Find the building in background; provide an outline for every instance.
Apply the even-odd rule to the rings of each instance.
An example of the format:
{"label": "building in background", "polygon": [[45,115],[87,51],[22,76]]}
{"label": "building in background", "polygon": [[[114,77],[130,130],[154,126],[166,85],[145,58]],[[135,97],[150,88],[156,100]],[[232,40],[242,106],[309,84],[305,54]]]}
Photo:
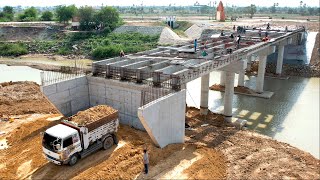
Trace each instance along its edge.
{"label": "building in background", "polygon": [[218,21],[225,21],[225,13],[222,1],[220,1],[218,7],[217,6],[216,19]]}

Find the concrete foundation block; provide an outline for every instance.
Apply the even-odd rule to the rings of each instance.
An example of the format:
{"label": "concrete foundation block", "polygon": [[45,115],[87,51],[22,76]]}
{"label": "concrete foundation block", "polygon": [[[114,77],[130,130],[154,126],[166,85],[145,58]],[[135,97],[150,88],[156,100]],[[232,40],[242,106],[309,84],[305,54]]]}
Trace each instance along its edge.
{"label": "concrete foundation block", "polygon": [[88,85],[86,84],[88,84],[87,77],[85,76],[77,78],[76,79],[76,86]]}
{"label": "concrete foundation block", "polygon": [[64,81],[57,83],[57,92],[59,92],[74,88],[76,87],[76,80],[75,79]]}
{"label": "concrete foundation block", "polygon": [[143,126],[146,130],[153,141],[156,145],[162,148],[169,144],[178,143],[184,143],[185,125],[185,110],[186,96],[186,92],[187,91],[183,90],[178,92],[167,95],[139,108],[138,111],[138,116]]}
{"label": "concrete foundation block", "polygon": [[43,93],[48,96],[49,95],[51,95],[57,93],[57,84],[50,84],[52,85],[42,86],[42,88],[41,88]]}
{"label": "concrete foundation block", "polygon": [[65,91],[60,92],[47,96],[50,101],[55,104],[61,104],[71,100],[71,96],[70,95],[69,90],[65,90]]}

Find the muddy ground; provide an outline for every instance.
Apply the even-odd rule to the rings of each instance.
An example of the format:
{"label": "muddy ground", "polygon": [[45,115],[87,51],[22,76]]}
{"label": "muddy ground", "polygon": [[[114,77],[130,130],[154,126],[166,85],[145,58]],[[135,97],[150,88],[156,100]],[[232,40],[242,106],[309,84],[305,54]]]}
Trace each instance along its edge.
{"label": "muddy ground", "polygon": [[[8,141],[9,147],[4,150],[0,150],[0,179],[100,179],[145,179],[154,178],[177,179],[235,179],[282,179],[287,178],[310,179],[316,179],[320,178],[319,170],[320,162],[308,153],[304,152],[285,143],[278,142],[269,138],[250,131],[237,129],[224,121],[221,115],[210,113],[206,116],[199,115],[199,109],[189,108],[186,117],[186,121],[191,127],[186,132],[185,143],[170,145],[162,149],[155,147],[147,133],[122,125],[117,133],[120,143],[108,150],[101,150],[80,161],[74,166],[58,166],[47,162],[42,155],[41,138],[39,133],[59,122],[61,114],[48,114],[47,109],[54,108],[47,102],[35,115],[22,115],[26,112],[22,106],[20,123],[9,127],[19,120],[11,121],[0,121],[7,126],[6,134],[0,136]],[[150,171],[148,175],[143,175],[142,150],[146,145],[150,156]],[[2,91],[15,98],[16,91]],[[19,101],[14,101],[12,108],[18,107]],[[24,96],[32,101],[33,97],[29,95]],[[32,121],[23,121],[28,118],[32,118]],[[7,90],[12,85],[7,85]],[[10,106],[7,106],[8,111]]]}

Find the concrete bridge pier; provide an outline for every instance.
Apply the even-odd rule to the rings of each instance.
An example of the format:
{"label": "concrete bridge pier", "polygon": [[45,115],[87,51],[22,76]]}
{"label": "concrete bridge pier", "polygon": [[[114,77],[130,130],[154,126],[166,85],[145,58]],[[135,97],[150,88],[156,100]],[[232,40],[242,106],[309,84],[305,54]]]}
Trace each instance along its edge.
{"label": "concrete bridge pier", "polygon": [[263,93],[264,80],[266,64],[267,59],[267,55],[259,55],[259,60],[258,75],[256,79],[256,92],[259,93]]}
{"label": "concrete bridge pier", "polygon": [[252,56],[248,56],[247,59],[247,65],[246,70],[249,71],[251,70],[251,65],[252,63],[255,59],[254,55],[250,55]]}
{"label": "concrete bridge pier", "polygon": [[208,106],[209,90],[209,85],[210,73],[207,74],[201,77],[201,89],[200,106],[200,114],[203,115],[207,115],[208,113]]}
{"label": "concrete bridge pier", "polygon": [[229,122],[231,121],[232,115],[232,106],[233,102],[234,88],[234,81],[235,73],[233,72],[226,72],[226,82],[225,86],[224,101],[224,112],[225,120]]}
{"label": "concrete bridge pier", "polygon": [[259,56],[259,60],[258,75],[256,81],[256,92],[259,93],[263,93],[264,81],[265,71],[266,67],[267,57],[268,55],[275,52],[275,46],[270,46],[260,52]]}
{"label": "concrete bridge pier", "polygon": [[220,85],[225,86],[226,76],[226,72],[225,71],[221,71],[220,74]]}
{"label": "concrete bridge pier", "polygon": [[238,77],[238,86],[242,86],[243,88],[244,84],[245,74],[245,69],[244,69],[240,71]]}
{"label": "concrete bridge pier", "polygon": [[281,74],[282,72],[283,61],[284,49],[284,44],[280,44],[278,47],[278,52],[277,63],[276,70],[276,74]]}
{"label": "concrete bridge pier", "polygon": [[284,47],[285,45],[289,44],[289,41],[291,40],[287,39],[286,40],[279,43],[278,48],[278,56],[277,63],[276,74],[281,74],[282,72],[283,61]]}

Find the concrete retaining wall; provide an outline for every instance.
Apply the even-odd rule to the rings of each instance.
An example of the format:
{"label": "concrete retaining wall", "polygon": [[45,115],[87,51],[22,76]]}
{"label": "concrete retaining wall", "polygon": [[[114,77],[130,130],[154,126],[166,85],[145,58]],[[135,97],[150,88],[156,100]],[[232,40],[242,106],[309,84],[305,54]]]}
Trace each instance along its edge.
{"label": "concrete retaining wall", "polygon": [[185,118],[186,96],[186,90],[183,90],[176,93],[173,93],[158,99],[146,105],[139,108],[138,111],[138,115],[144,127],[153,141],[156,145],[162,148],[169,144],[178,143],[184,143],[185,127]]}
{"label": "concrete retaining wall", "polygon": [[72,115],[78,112],[78,111],[86,109],[90,107],[89,98],[89,92],[87,78],[86,76],[82,76],[77,78],[52,84],[51,85],[41,86],[41,90],[47,97],[58,109],[63,115],[68,116]]}
{"label": "concrete retaining wall", "polygon": [[144,87],[133,83],[120,82],[116,80],[106,79],[88,76],[87,76],[89,88],[90,106],[94,106],[102,104],[106,104],[113,107],[119,111],[120,122],[141,130],[145,130],[139,119],[137,115],[137,111],[141,104],[141,92]]}

